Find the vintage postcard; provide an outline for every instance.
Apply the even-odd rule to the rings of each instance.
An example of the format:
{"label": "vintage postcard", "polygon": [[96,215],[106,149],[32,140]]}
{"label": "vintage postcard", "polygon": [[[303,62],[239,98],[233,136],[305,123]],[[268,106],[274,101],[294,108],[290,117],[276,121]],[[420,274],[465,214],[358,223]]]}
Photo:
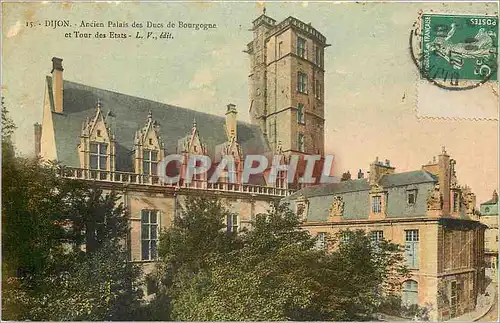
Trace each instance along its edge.
{"label": "vintage postcard", "polygon": [[368,2],[358,1],[242,2],[230,1],[126,2],[2,2],[2,320],[44,321],[498,321],[498,201],[499,167],[498,2]]}

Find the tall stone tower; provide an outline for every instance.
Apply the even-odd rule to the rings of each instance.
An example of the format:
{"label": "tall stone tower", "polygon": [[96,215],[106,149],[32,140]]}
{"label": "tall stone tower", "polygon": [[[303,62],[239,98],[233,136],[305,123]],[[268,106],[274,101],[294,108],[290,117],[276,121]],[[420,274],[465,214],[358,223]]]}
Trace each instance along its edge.
{"label": "tall stone tower", "polygon": [[324,155],[324,50],[328,45],[324,36],[309,24],[303,22],[293,17],[289,17],[279,23],[267,16],[264,9],[263,14],[253,21],[253,39],[247,46],[247,52],[250,56],[249,92],[250,104],[250,115],[253,123],[260,126],[274,152],[280,142],[283,150],[287,154],[317,154]]}

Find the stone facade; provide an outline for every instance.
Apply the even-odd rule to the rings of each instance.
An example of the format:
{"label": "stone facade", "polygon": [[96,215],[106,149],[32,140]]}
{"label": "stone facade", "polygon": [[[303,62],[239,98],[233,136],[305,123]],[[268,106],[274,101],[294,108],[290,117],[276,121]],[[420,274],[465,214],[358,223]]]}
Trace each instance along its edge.
{"label": "stone facade", "polygon": [[370,234],[373,240],[384,238],[405,247],[404,256],[411,275],[407,280],[401,282],[402,299],[409,304],[417,304],[428,308],[431,320],[447,320],[474,309],[478,294],[484,290],[484,234],[485,226],[479,222],[476,213],[474,196],[468,187],[458,186],[454,169],[455,161],[443,150],[437,160],[422,166],[421,170],[401,173],[397,173],[388,160],[383,163],[377,160],[371,164],[368,179],[363,178],[361,171],[358,179],[302,189],[282,200],[296,210],[298,205],[307,205],[302,215],[303,227],[315,235],[333,235],[342,230],[363,230]]}
{"label": "stone facade", "polygon": [[498,270],[498,227],[499,223],[498,212],[498,194],[495,189],[491,200],[485,202],[480,205],[480,221],[488,227],[485,233],[485,258],[487,270],[488,273],[493,280],[497,280]]}

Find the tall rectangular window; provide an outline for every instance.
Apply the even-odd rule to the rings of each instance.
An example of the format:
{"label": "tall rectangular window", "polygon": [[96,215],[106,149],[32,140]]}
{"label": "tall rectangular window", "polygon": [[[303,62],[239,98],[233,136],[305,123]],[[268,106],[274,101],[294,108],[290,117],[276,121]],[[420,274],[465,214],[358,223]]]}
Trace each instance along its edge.
{"label": "tall rectangular window", "polygon": [[375,213],[381,213],[382,209],[381,198],[381,196],[373,196],[372,199],[372,212]]}
{"label": "tall rectangular window", "polygon": [[141,215],[141,238],[142,256],[142,260],[153,260],[157,258],[158,227],[158,210],[142,210]]}
{"label": "tall rectangular window", "polygon": [[316,247],[318,249],[325,249],[326,247],[326,233],[324,232],[320,232],[317,234]]}
{"label": "tall rectangular window", "polygon": [[307,93],[307,74],[306,74],[302,72],[298,72],[297,77],[297,91],[301,93]]}
{"label": "tall rectangular window", "polygon": [[297,122],[301,124],[305,124],[304,111],[304,105],[302,103],[298,103],[297,114]]}
{"label": "tall rectangular window", "polygon": [[342,231],[340,235],[340,242],[343,243],[348,243],[350,240],[351,232],[349,231]]}
{"label": "tall rectangular window", "polygon": [[236,214],[229,214],[226,219],[227,229],[228,232],[238,232],[238,215]]}
{"label": "tall rectangular window", "polygon": [[322,91],[321,84],[320,80],[315,80],[315,96],[317,99],[321,99],[321,93]]}
{"label": "tall rectangular window", "polygon": [[419,230],[405,230],[405,255],[406,263],[409,268],[416,269],[419,267],[418,256],[419,250],[418,246],[419,246]]}
{"label": "tall rectangular window", "polygon": [[299,37],[297,37],[297,55],[301,57],[302,58],[306,58],[306,39]]}
{"label": "tall rectangular window", "polygon": [[451,289],[450,298],[450,315],[451,317],[455,317],[457,312],[458,298],[458,286],[456,281],[451,281],[450,291]]}
{"label": "tall rectangular window", "polygon": [[300,152],[304,152],[305,150],[304,135],[301,133],[299,133],[298,136],[298,151]]}
{"label": "tall rectangular window", "polygon": [[90,169],[101,170],[106,170],[107,168],[107,160],[108,156],[107,151],[108,146],[107,143],[90,142]]}
{"label": "tall rectangular window", "polygon": [[279,54],[278,58],[281,58],[283,55],[283,43],[281,40],[278,44],[278,56]]}
{"label": "tall rectangular window", "polygon": [[384,239],[383,231],[381,230],[375,230],[377,231],[372,231],[371,230],[370,237],[372,243],[376,244],[380,242]]}
{"label": "tall rectangular window", "polygon": [[322,66],[322,47],[318,46],[316,46],[315,49],[315,62],[318,66]]}
{"label": "tall rectangular window", "polygon": [[158,151],[154,150],[144,150],[143,153],[143,173],[146,175],[157,175],[158,155]]}

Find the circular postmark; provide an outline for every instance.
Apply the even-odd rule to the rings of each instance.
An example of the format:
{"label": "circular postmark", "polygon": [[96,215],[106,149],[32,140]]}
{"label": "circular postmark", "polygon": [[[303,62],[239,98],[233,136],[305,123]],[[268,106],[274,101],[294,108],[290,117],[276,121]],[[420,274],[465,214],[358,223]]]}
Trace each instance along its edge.
{"label": "circular postmark", "polygon": [[428,13],[419,12],[418,18],[413,25],[410,34],[409,43],[411,58],[418,69],[421,78],[443,89],[454,91],[474,89],[486,83],[497,81],[498,33],[498,20],[497,16],[473,15],[459,15]]}

